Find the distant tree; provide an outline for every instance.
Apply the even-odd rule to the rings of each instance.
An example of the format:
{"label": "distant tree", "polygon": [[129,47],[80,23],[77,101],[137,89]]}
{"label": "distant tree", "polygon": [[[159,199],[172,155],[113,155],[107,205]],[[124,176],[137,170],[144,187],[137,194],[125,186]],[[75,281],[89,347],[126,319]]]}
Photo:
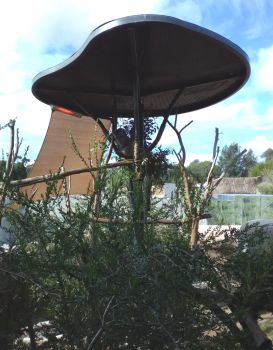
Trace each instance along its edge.
{"label": "distant tree", "polygon": [[250,170],[250,175],[253,176],[268,176],[269,174],[273,174],[273,160],[269,160],[269,161],[262,162],[255,165]]}
{"label": "distant tree", "polygon": [[[210,161],[200,161],[196,159],[189,164],[188,169],[189,173],[200,183],[205,183],[207,178],[207,173],[208,175],[210,168],[211,170],[212,162]],[[213,172],[213,175],[216,177],[220,176],[220,168],[216,165]]]}
{"label": "distant tree", "polygon": [[[19,162],[21,161],[14,163],[10,179],[13,180],[17,180],[22,179],[27,177],[27,168],[25,162]],[[1,160],[0,163],[0,177],[1,179],[3,175],[6,168],[6,162],[5,160]]]}
{"label": "distant tree", "polygon": [[272,161],[273,161],[273,150],[272,148],[268,148],[265,152],[262,153],[261,157],[264,158],[265,162]]}
{"label": "distant tree", "polygon": [[256,164],[253,168],[250,169],[250,174],[253,176],[261,176],[263,181],[259,184],[258,189],[260,193],[265,194],[273,194],[273,160],[270,160]]}
{"label": "distant tree", "polygon": [[262,194],[268,194],[272,195],[273,193],[273,184],[268,182],[262,182],[262,183],[258,185],[258,191]]}
{"label": "distant tree", "polygon": [[222,150],[219,158],[218,165],[221,170],[221,172],[225,172],[225,176],[230,177],[243,177],[248,176],[250,168],[257,164],[257,160],[252,150],[249,150],[243,154],[240,146],[236,143],[233,143],[228,146],[226,145]]}

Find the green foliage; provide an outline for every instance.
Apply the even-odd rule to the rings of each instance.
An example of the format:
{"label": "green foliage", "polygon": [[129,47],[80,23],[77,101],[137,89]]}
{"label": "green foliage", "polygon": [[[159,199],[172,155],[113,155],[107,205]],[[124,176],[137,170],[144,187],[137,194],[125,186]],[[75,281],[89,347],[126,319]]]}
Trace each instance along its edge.
{"label": "green foliage", "polygon": [[[205,183],[207,179],[207,174],[208,174],[211,167],[212,163],[211,161],[200,161],[196,159],[192,162],[191,162],[187,168],[190,174],[200,183]],[[217,165],[213,171],[214,178],[220,176],[220,169]]]}
{"label": "green foliage", "polygon": [[[25,162],[26,161],[15,162],[14,167],[11,176],[10,180],[17,180],[22,179],[27,177],[27,168]],[[0,163],[0,182],[3,177],[4,171],[5,173],[6,161],[2,160],[1,160]]]}
{"label": "green foliage", "polygon": [[248,176],[249,170],[251,168],[257,163],[256,157],[251,149],[247,151],[247,152],[240,156],[241,151],[241,147],[236,143],[232,143],[232,144],[223,148],[219,157],[218,165],[222,171],[220,172],[225,172],[225,177],[241,177]]}
{"label": "green foliage", "polygon": [[[107,196],[101,204],[101,211],[107,213],[112,220],[127,217],[128,221],[125,225],[112,222],[105,224],[93,222],[92,216],[94,196],[83,198],[74,205],[72,214],[67,214],[62,198],[47,198],[42,202],[26,202],[25,213],[11,212],[9,219],[16,234],[16,243],[8,253],[2,253],[6,260],[5,268],[11,281],[13,294],[5,293],[8,297],[16,296],[17,304],[12,305],[17,311],[10,314],[19,325],[12,333],[10,327],[7,333],[12,341],[9,349],[20,349],[13,342],[20,333],[20,328],[28,326],[26,315],[30,313],[32,325],[48,319],[50,326],[41,333],[49,339],[48,349],[62,348],[85,349],[91,344],[93,349],[173,349],[177,348],[198,349],[251,349],[249,335],[236,326],[236,321],[253,309],[257,313],[268,306],[272,297],[272,248],[258,255],[252,250],[254,238],[235,231],[217,232],[208,240],[201,240],[199,247],[190,250],[187,235],[183,236],[177,227],[161,227],[160,231],[155,224],[149,224],[145,229],[143,250],[136,249],[133,240],[133,232],[128,209],[123,203],[121,187],[123,180],[111,173],[113,180],[108,187]],[[236,311],[230,316],[222,310],[221,305],[231,299]],[[220,243],[216,238],[223,234],[224,240]],[[22,302],[22,295],[27,296],[28,303]],[[62,334],[58,341],[54,336]],[[1,279],[1,290],[3,291],[3,279]],[[99,178],[107,177],[103,172]],[[268,294],[262,293],[265,288]],[[6,314],[2,311],[3,320]],[[211,251],[217,252],[216,257]]]}
{"label": "green foliage", "polygon": [[258,185],[258,191],[263,194],[273,194],[273,161],[271,160],[267,160],[267,161],[260,163],[256,164],[250,171],[251,175],[254,176],[259,176],[261,177],[263,181]]}
{"label": "green foliage", "polygon": [[273,201],[272,197],[255,196],[246,196],[242,195],[238,196],[234,195],[229,198],[229,200],[213,199],[210,203],[208,210],[211,215],[211,218],[207,220],[210,225],[240,225],[244,224],[248,221],[255,219],[267,219],[273,217]]}
{"label": "green foliage", "polygon": [[258,189],[261,194],[265,194],[272,195],[273,193],[273,184],[271,183],[264,182],[258,185]]}
{"label": "green foliage", "polygon": [[273,173],[273,161],[271,160],[267,160],[269,161],[262,162],[257,164],[253,167],[250,170],[250,175],[253,176],[266,176],[271,173],[272,175]]}
{"label": "green foliage", "polygon": [[[155,118],[145,118],[144,121],[144,139],[148,146],[150,144],[152,140],[154,135],[158,129],[158,125],[155,120]],[[131,138],[134,138],[134,120],[133,118],[129,118],[127,119],[123,119],[121,125],[125,130],[127,135]]]}
{"label": "green foliage", "polygon": [[260,156],[265,159],[265,162],[272,161],[273,161],[273,149],[269,148]]}
{"label": "green foliage", "polygon": [[12,349],[14,340],[20,333],[20,329],[29,325],[29,318],[33,311],[29,309],[29,304],[27,288],[24,280],[16,267],[18,260],[18,256],[13,250],[6,251],[2,248],[0,248],[0,298],[1,302],[0,321],[0,349]]}
{"label": "green foliage", "polygon": [[[20,337],[23,333],[30,338],[29,349],[61,349],[80,350],[136,349],[140,350],[165,349],[227,349],[256,349],[252,336],[245,327],[238,327],[238,322],[272,307],[272,268],[273,250],[268,243],[268,249],[262,251],[255,248],[260,242],[240,232],[232,230],[214,232],[209,238],[200,237],[199,245],[189,248],[190,231],[188,224],[192,215],[203,214],[203,203],[209,202],[210,196],[206,197],[205,187],[199,185],[193,177],[189,176],[189,183],[183,182],[185,174],[183,167],[177,167],[173,173],[177,188],[169,202],[157,208],[155,200],[151,200],[149,209],[145,213],[145,222],[136,222],[135,209],[142,205],[136,196],[143,189],[141,181],[149,180],[149,186],[162,183],[167,169],[164,151],[152,155],[142,163],[144,179],[135,178],[135,168],[110,169],[100,168],[96,174],[92,195],[79,197],[74,200],[67,194],[65,198],[55,193],[56,182],[48,182],[48,190],[42,201],[35,202],[10,188],[6,187],[7,195],[24,209],[7,211],[7,218],[10,224],[9,230],[15,240],[8,250],[2,249],[0,257],[0,295],[5,302],[0,310],[0,319],[2,330],[0,341],[3,349],[16,350],[25,348]],[[176,225],[158,225],[157,219],[177,219]],[[141,244],[135,240],[136,226],[141,229]],[[39,345],[38,339],[43,335],[48,341],[43,345]],[[185,197],[187,183],[190,187],[188,192],[190,200]],[[43,321],[47,321],[47,327],[40,326]]]}
{"label": "green foliage", "polygon": [[[16,271],[23,271],[28,287],[29,297],[33,302],[33,321],[50,320],[52,333],[64,335],[60,343],[75,349],[87,349],[89,344],[95,339],[92,349],[118,348],[143,349],[173,349],[178,346],[190,349],[204,349],[213,346],[223,349],[240,348],[238,342],[245,337],[239,331],[234,333],[233,325],[215,304],[215,300],[197,286],[203,281],[212,286],[221,284],[220,275],[213,271],[213,263],[202,249],[190,250],[187,240],[180,236],[177,228],[160,237],[153,225],[148,227],[144,236],[144,249],[141,251],[134,249],[131,225],[97,224],[90,225],[90,199],[84,199],[82,205],[76,205],[72,216],[68,217],[60,206],[57,213],[55,208],[62,204],[56,199],[48,199],[43,203],[33,203],[27,208],[25,214],[15,213],[10,218],[17,236],[17,245],[11,252],[18,257]],[[212,331],[216,335],[212,338],[206,334]],[[94,336],[103,328],[98,337]]]}

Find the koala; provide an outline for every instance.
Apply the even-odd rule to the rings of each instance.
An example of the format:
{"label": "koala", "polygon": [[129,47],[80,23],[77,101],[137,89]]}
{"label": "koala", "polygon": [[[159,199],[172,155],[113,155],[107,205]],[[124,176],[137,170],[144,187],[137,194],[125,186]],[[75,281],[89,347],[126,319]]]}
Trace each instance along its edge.
{"label": "koala", "polygon": [[126,158],[132,158],[133,156],[133,140],[128,136],[123,128],[120,128],[113,132],[114,138],[114,142],[119,152]]}

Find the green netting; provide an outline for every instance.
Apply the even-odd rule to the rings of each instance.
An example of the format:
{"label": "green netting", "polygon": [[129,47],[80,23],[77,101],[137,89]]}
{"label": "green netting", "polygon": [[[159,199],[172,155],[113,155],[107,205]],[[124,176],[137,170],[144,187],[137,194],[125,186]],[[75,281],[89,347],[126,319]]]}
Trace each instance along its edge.
{"label": "green netting", "polygon": [[273,219],[273,195],[242,195],[238,194],[234,195],[230,195],[219,195],[217,199],[212,199],[208,209],[213,218],[208,220],[208,224],[213,225],[213,224],[232,225],[241,225],[245,223],[250,220],[259,219]]}

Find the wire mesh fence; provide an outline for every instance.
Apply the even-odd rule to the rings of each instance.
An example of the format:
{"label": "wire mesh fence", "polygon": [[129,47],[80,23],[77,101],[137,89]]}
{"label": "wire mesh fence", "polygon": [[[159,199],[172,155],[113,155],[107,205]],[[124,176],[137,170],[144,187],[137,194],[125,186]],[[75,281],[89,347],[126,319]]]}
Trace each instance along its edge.
{"label": "wire mesh fence", "polygon": [[208,224],[214,225],[212,224],[231,225],[241,225],[246,223],[247,221],[257,219],[273,219],[273,195],[262,195],[232,194],[221,194],[216,197],[218,198],[213,198],[209,207],[209,211],[212,217],[208,220]]}

